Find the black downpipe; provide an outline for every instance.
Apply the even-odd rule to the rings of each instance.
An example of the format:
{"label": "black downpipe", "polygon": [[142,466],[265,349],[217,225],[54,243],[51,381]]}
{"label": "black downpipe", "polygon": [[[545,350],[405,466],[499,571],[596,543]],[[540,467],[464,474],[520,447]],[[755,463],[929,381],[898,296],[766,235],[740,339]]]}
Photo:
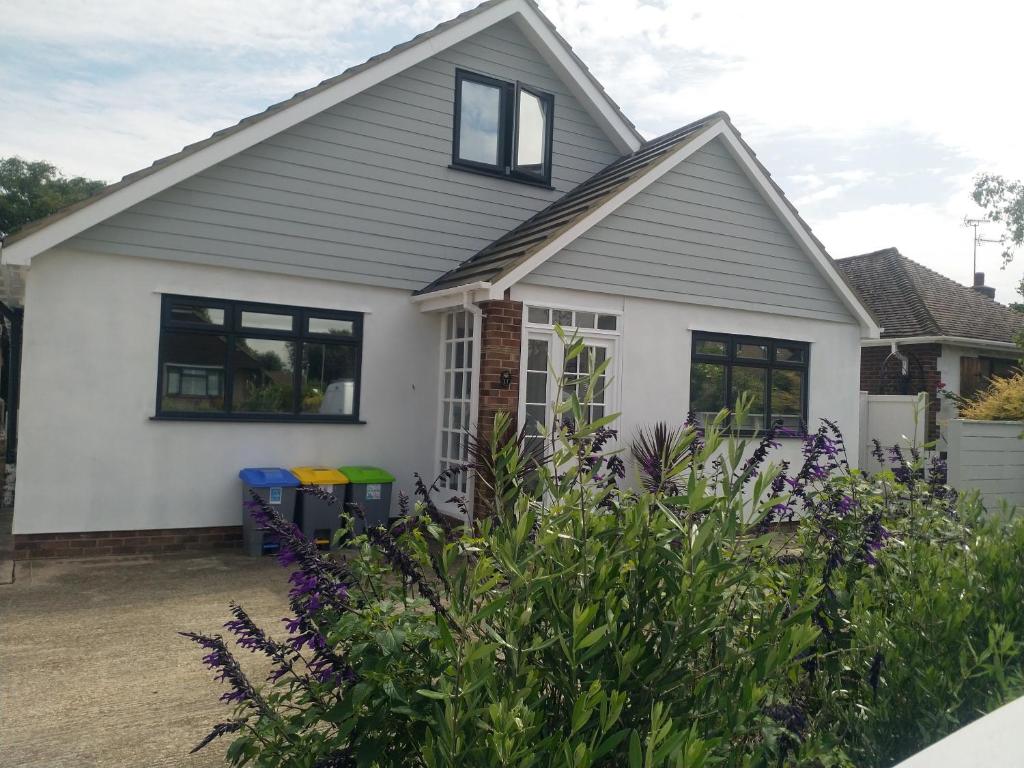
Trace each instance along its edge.
{"label": "black downpipe", "polygon": [[23,308],[9,308],[5,303],[0,302],[0,313],[10,324],[10,332],[8,336],[8,348],[5,355],[7,408],[6,431],[7,437],[5,463],[12,464],[16,463],[17,447],[18,413],[20,401],[20,377],[22,349]]}

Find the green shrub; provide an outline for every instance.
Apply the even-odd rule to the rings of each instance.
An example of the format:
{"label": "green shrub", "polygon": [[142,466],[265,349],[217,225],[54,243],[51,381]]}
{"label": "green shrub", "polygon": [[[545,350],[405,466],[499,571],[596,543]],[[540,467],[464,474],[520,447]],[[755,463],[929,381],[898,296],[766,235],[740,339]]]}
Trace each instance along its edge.
{"label": "green shrub", "polygon": [[994,377],[987,388],[971,400],[965,402],[960,411],[962,418],[981,420],[1004,420],[1009,421],[1024,420],[1024,372],[1017,372],[1006,378]]}
{"label": "green shrub", "polygon": [[[893,450],[894,469],[869,480],[848,469],[839,431],[829,423],[804,438],[804,461],[798,469],[766,462],[777,443],[774,429],[753,446],[727,432],[727,413],[705,428],[653,429],[635,442],[633,453],[646,491],[623,488],[624,462],[609,446],[611,418],[583,424],[584,405],[574,395],[555,407],[558,424],[542,449],[511,433],[507,417],[496,418],[493,442],[480,447],[481,473],[494,497],[492,514],[469,528],[446,532],[431,499],[439,487],[420,483],[417,501],[391,529],[369,529],[342,564],[318,552],[268,507],[254,503],[254,512],[282,542],[282,562],[293,567],[289,639],[274,641],[236,605],[228,627],[243,647],[270,656],[273,680],[253,686],[222,638],[189,634],[209,651],[205,660],[228,684],[235,713],[206,739],[234,733],[228,759],[263,766],[513,766],[520,768],[563,766],[888,766],[1022,691],[1024,528],[1014,519],[980,518],[978,504],[925,481],[923,468]],[[787,538],[772,525],[794,520],[796,532]]]}

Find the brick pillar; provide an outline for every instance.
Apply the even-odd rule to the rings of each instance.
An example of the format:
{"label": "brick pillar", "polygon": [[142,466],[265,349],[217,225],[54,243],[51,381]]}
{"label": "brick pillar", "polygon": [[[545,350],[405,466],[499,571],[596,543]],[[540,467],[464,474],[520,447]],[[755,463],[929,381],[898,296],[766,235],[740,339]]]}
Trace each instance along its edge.
{"label": "brick pillar", "polygon": [[[492,436],[495,413],[503,411],[511,415],[513,431],[517,428],[517,418],[519,402],[519,379],[522,336],[522,303],[506,299],[479,303],[483,313],[481,337],[477,439],[485,445]],[[490,504],[485,490],[478,481],[474,501],[474,511],[476,515],[486,514]],[[511,373],[511,382],[506,386],[502,384],[502,375],[506,372]]]}

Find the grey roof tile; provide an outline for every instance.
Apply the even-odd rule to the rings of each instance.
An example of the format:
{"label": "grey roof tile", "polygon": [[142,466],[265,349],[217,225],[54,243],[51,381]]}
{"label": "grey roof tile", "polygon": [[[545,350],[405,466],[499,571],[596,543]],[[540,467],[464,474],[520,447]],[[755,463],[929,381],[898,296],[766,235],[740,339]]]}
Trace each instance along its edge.
{"label": "grey roof tile", "polygon": [[894,247],[870,253],[836,260],[835,265],[877,317],[884,329],[883,338],[923,336],[952,336],[991,341],[1013,342],[1015,335],[1024,330],[1024,315],[983,295],[971,287],[960,284],[904,256]]}

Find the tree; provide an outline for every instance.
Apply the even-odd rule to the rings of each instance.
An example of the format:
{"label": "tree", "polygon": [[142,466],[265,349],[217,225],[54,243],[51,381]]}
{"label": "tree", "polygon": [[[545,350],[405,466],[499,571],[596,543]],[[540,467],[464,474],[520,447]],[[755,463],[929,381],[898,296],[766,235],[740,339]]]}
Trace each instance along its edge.
{"label": "tree", "polygon": [[87,197],[105,186],[105,182],[79,176],[66,177],[53,165],[45,161],[29,162],[17,157],[0,158],[0,235],[11,234],[27,223],[37,220]]}
{"label": "tree", "polygon": [[1014,250],[1024,244],[1024,182],[1012,181],[993,173],[983,173],[974,180],[974,191],[972,195],[976,203],[985,209],[985,215],[989,220],[1002,225],[1005,230],[1003,256],[1003,267],[1013,261]]}

